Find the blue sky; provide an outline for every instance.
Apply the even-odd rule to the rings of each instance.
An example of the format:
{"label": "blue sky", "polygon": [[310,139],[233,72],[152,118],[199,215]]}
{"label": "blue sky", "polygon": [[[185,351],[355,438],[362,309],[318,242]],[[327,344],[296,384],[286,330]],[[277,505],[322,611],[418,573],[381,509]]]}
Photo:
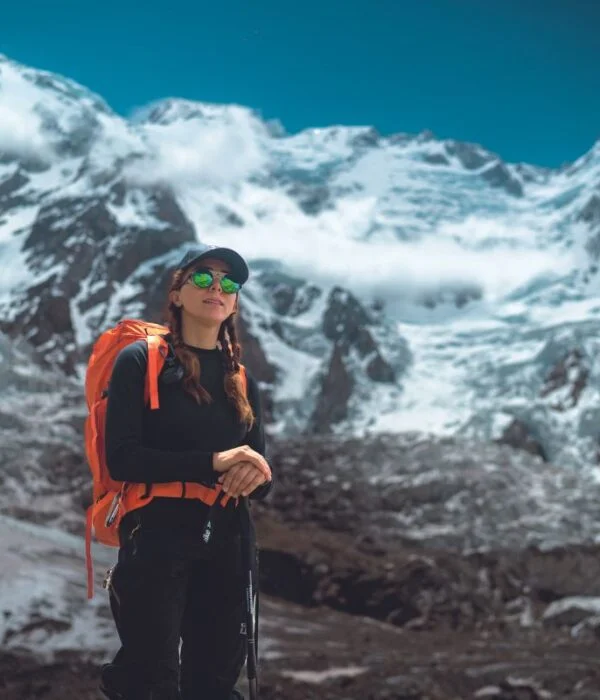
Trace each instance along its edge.
{"label": "blue sky", "polygon": [[258,110],[265,119],[279,119],[289,133],[313,126],[370,124],[385,133],[431,130],[438,136],[480,143],[509,161],[522,161],[555,167],[581,156],[600,136],[600,0],[305,0],[301,2],[265,0],[176,0],[162,1],[104,0],[99,4],[68,0],[31,0],[3,5],[0,29],[0,51],[15,60],[69,76],[98,93],[118,112],[126,115],[156,99],[172,97],[247,105]]}

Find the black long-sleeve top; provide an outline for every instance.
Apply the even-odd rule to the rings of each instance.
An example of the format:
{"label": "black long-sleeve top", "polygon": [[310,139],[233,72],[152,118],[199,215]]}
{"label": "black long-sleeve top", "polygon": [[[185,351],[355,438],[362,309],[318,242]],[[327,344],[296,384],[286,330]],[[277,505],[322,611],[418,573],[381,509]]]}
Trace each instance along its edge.
{"label": "black long-sleeve top", "polygon": [[[148,484],[178,481],[200,483],[213,487],[220,474],[212,469],[213,453],[246,444],[261,454],[265,455],[265,442],[258,385],[248,371],[247,392],[255,417],[254,425],[250,430],[240,421],[224,390],[224,370],[220,351],[188,347],[199,357],[201,368],[200,382],[212,398],[212,402],[199,404],[183,388],[180,365],[174,355],[170,354],[159,377],[159,409],[151,410],[144,402],[147,360],[147,343],[139,340],[124,348],[116,358],[108,389],[105,437],[106,459],[109,472],[114,480]],[[132,512],[143,529],[169,539],[198,540],[209,509],[198,499],[155,498],[147,506]],[[232,499],[226,506],[215,508],[216,531],[224,535],[234,530],[234,503]],[[257,488],[250,497],[263,498],[272,487],[270,482]]]}

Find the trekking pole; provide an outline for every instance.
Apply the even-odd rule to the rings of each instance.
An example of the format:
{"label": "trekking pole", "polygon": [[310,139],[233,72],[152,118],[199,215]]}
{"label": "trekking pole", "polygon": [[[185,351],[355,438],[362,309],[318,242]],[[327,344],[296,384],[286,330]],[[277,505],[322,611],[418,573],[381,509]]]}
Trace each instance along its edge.
{"label": "trekking pole", "polygon": [[250,700],[258,700],[257,654],[254,618],[254,589],[256,584],[253,579],[254,544],[252,540],[252,529],[251,518],[247,498],[240,498],[241,544],[242,561],[245,572],[245,592],[246,618],[247,654],[247,672],[250,696]]}

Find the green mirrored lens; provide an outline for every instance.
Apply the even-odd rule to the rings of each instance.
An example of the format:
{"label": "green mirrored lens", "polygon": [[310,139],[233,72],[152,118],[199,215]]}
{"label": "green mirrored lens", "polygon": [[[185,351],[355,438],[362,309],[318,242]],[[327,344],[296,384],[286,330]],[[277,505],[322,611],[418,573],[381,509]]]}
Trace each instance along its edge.
{"label": "green mirrored lens", "polygon": [[221,287],[224,293],[230,294],[238,292],[240,288],[240,284],[229,278],[225,276],[221,280]]}
{"label": "green mirrored lens", "polygon": [[195,272],[191,277],[193,284],[198,287],[203,288],[208,288],[212,284],[213,280],[212,275],[208,272]]}

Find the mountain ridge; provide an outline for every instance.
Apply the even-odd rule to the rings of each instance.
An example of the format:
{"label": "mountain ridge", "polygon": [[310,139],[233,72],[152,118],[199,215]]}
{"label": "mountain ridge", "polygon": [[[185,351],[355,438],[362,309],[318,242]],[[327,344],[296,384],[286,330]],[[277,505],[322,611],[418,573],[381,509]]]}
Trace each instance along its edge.
{"label": "mountain ridge", "polygon": [[[198,240],[237,247],[248,259],[254,275],[244,291],[241,320],[251,369],[254,361],[270,408],[271,430],[279,434],[302,431],[354,435],[416,429],[477,439],[517,439],[559,465],[595,468],[599,448],[595,430],[597,297],[598,292],[600,143],[566,168],[556,170],[506,162],[477,144],[438,139],[430,132],[382,136],[372,126],[313,128],[290,136],[262,121],[256,111],[237,105],[213,105],[170,98],[155,102],[129,122],[113,112],[102,100],[72,81],[0,58],[0,112],[22,123],[30,138],[5,149],[7,135],[0,133],[0,262],[6,273],[0,288],[0,331],[29,340],[43,361],[81,379],[93,338],[124,315],[160,321],[168,271],[184,248]],[[560,388],[546,389],[575,357],[580,369],[574,380],[566,369],[561,387],[576,383],[569,402],[553,400]]]}

